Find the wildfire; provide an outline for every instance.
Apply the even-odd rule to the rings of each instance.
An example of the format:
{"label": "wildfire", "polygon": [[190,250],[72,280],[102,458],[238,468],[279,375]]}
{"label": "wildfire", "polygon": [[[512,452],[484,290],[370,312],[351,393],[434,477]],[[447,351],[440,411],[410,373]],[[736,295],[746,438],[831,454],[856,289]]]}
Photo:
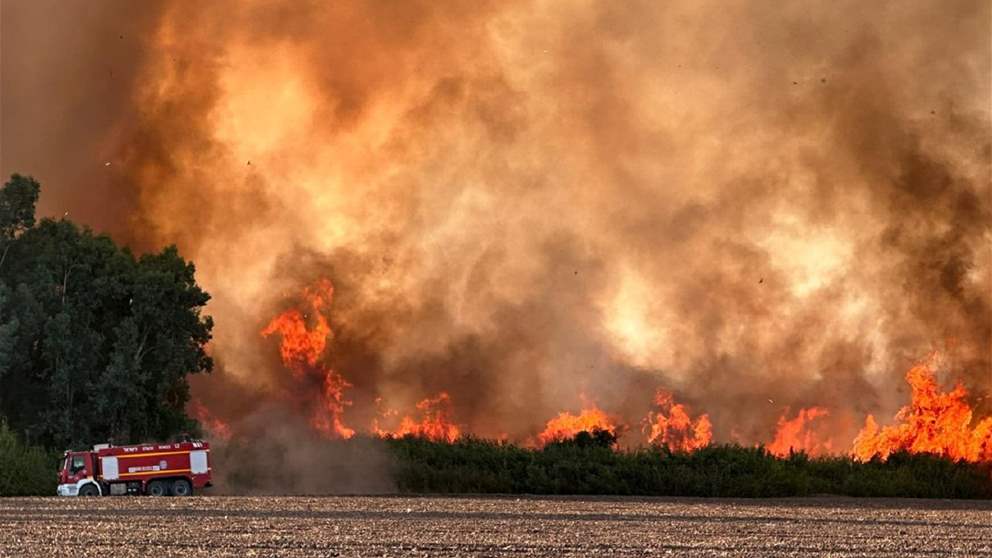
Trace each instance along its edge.
{"label": "wildfire", "polygon": [[352,385],[321,360],[325,352],[328,338],[333,333],[323,312],[330,305],[333,295],[333,285],[327,280],[323,280],[305,290],[304,296],[310,311],[309,315],[296,308],[290,309],[277,316],[260,332],[264,338],[277,333],[281,336],[280,353],[283,363],[297,379],[316,378],[321,382],[322,387],[319,405],[313,410],[310,422],[313,428],[329,438],[351,438],[355,432],[343,423],[344,408],[351,403],[344,398],[344,391]]}
{"label": "wildfire", "polygon": [[780,457],[787,457],[791,451],[802,451],[812,456],[817,456],[829,453],[831,449],[830,440],[822,441],[813,428],[813,422],[818,419],[829,415],[828,411],[821,407],[811,407],[800,410],[794,419],[787,419],[785,413],[779,418],[775,435],[772,442],[767,445],[766,449],[771,453]]}
{"label": "wildfire", "polygon": [[[416,406],[421,414],[421,419],[417,421],[409,416],[404,416],[395,430],[389,431],[380,428],[378,421],[374,421],[372,429],[375,434],[381,437],[397,437],[412,436],[434,441],[452,443],[461,436],[461,429],[451,421],[451,402],[448,393],[442,392],[435,397],[422,400]],[[382,414],[387,417],[398,413],[388,411]]]}
{"label": "wildfire", "polygon": [[210,436],[226,441],[230,440],[232,436],[230,425],[213,415],[200,401],[194,399],[189,402],[189,411],[193,416],[205,429]]}
{"label": "wildfire", "polygon": [[568,412],[562,412],[556,417],[548,421],[544,430],[538,436],[538,446],[544,446],[553,442],[567,440],[582,432],[607,431],[617,435],[617,427],[612,418],[594,405],[582,410],[578,416]]}
{"label": "wildfire", "polygon": [[707,446],[712,440],[712,425],[707,414],[702,414],[694,422],[683,405],[675,402],[672,394],[664,390],[658,390],[655,400],[660,409],[658,413],[650,413],[647,420],[650,425],[649,442],[653,444],[667,446],[671,451],[690,452]]}
{"label": "wildfire", "polygon": [[949,392],[942,392],[937,385],[933,371],[928,363],[919,363],[907,372],[906,379],[911,387],[911,402],[895,415],[895,424],[880,428],[873,415],[868,415],[864,426],[855,440],[853,454],[855,458],[866,462],[875,456],[885,459],[894,452],[902,450],[914,453],[929,453],[946,456],[956,460],[979,461],[992,459],[992,417],[984,418],[972,427],[973,412],[971,406],[966,402],[967,392],[960,384]]}
{"label": "wildfire", "polygon": [[[940,391],[929,364],[917,364],[905,376],[912,389],[911,402],[897,413],[894,425],[880,427],[873,415],[867,415],[864,426],[855,440],[852,455],[859,460],[869,460],[876,455],[885,459],[895,451],[924,452],[970,461],[992,460],[992,417],[982,419],[972,426],[973,412],[966,400],[968,394],[961,384],[947,393]],[[279,314],[260,331],[263,337],[280,335],[279,352],[284,365],[303,388],[321,386],[307,403],[312,427],[327,438],[348,439],[356,433],[344,421],[345,410],[350,404],[344,392],[353,385],[324,361],[332,333],[326,314],[333,297],[333,284],[323,279],[303,292],[304,303]],[[657,411],[649,413],[645,422],[645,431],[649,443],[677,452],[693,452],[708,445],[713,441],[712,425],[707,413],[693,418],[683,404],[676,402],[671,392],[659,388],[655,397]],[[416,404],[417,413],[403,416],[394,411],[380,412],[380,419],[373,420],[371,432],[381,437],[412,436],[434,441],[452,443],[462,436],[461,427],[452,421],[451,398],[446,391]],[[833,449],[829,437],[822,435],[822,419],[830,414],[826,408],[814,406],[802,409],[791,419],[785,413],[779,419],[774,437],[766,447],[769,452],[780,457],[788,456],[791,451],[803,451],[812,456],[826,455]],[[618,436],[618,421],[592,403],[577,414],[562,412],[547,422],[537,437],[537,446],[570,439],[582,432],[606,431]],[[222,439],[231,438],[230,426],[209,413],[203,405],[195,401],[190,404],[191,412],[211,434]],[[381,428],[380,420],[394,424],[393,428]]]}

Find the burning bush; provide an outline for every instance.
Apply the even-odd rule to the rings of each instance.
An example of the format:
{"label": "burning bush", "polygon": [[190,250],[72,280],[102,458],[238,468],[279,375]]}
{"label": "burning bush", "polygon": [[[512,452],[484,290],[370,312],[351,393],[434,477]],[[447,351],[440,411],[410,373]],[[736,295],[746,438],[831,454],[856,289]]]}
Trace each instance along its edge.
{"label": "burning bush", "polygon": [[992,417],[982,419],[973,425],[973,409],[966,401],[967,393],[963,386],[959,385],[949,392],[941,391],[936,382],[933,369],[926,363],[920,363],[907,372],[906,381],[911,385],[911,402],[897,413],[895,424],[880,428],[872,414],[867,417],[864,426],[854,443],[853,455],[864,462],[876,456],[884,460],[894,452],[928,453],[971,462],[992,460]]}
{"label": "burning bush", "polygon": [[650,431],[648,437],[650,443],[667,448],[672,451],[690,452],[706,446],[712,442],[712,426],[707,414],[703,414],[694,420],[690,416],[685,406],[675,401],[672,393],[665,390],[658,390],[655,397],[655,402],[659,408],[658,412],[649,414],[648,421],[650,425]]}
{"label": "burning bush", "polygon": [[573,440],[581,434],[589,435],[593,433],[608,433],[615,441],[617,437],[616,419],[594,405],[584,409],[577,415],[567,412],[562,412],[554,418],[548,421],[544,429],[538,436],[538,446],[545,446],[551,443],[562,442]]}

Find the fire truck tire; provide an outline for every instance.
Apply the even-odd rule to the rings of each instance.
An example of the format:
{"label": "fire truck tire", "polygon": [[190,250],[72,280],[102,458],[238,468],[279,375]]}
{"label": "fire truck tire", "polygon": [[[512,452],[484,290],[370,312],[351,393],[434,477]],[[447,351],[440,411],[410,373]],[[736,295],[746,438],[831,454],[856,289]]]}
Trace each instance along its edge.
{"label": "fire truck tire", "polygon": [[161,481],[155,480],[148,483],[146,490],[147,494],[153,496],[164,496],[167,494],[166,485]]}
{"label": "fire truck tire", "polygon": [[189,481],[183,479],[179,479],[173,482],[171,493],[175,496],[190,496],[192,493],[192,489]]}
{"label": "fire truck tire", "polygon": [[79,496],[88,497],[92,497],[99,496],[99,490],[96,485],[92,484],[84,484],[79,490]]}

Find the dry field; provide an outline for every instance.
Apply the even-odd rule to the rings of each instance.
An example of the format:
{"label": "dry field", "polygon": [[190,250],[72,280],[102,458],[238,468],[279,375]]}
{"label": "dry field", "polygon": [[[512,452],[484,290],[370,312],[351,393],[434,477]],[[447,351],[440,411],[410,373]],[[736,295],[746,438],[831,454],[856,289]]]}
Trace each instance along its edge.
{"label": "dry field", "polygon": [[831,499],[741,501],[682,499],[554,498],[320,497],[213,497],[175,498],[126,497],[95,499],[0,499],[0,556],[250,557],[255,556],[537,556],[752,555],[911,556],[992,555],[992,502]]}

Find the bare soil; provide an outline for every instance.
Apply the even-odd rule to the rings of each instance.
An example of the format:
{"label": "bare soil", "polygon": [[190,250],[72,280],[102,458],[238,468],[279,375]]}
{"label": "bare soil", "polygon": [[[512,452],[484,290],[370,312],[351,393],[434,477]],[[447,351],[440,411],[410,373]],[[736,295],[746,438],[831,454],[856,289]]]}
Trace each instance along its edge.
{"label": "bare soil", "polygon": [[208,497],[176,498],[121,497],[84,499],[30,498],[0,499],[0,557],[41,556],[143,557],[454,556],[641,556],[652,555],[735,556],[992,556],[992,502],[965,502],[831,498],[783,500],[742,500],[492,497]]}

